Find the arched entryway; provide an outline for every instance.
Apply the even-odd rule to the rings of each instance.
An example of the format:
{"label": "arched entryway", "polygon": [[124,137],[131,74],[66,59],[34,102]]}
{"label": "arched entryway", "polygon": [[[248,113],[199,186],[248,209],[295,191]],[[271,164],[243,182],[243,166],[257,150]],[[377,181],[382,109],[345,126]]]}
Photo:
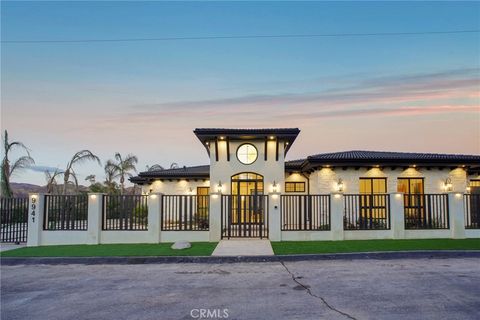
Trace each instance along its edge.
{"label": "arched entryway", "polygon": [[222,198],[222,238],[241,237],[252,237],[261,238],[268,237],[268,196],[264,196],[264,179],[262,175],[252,172],[244,172],[236,174],[231,177],[231,195],[224,195]]}

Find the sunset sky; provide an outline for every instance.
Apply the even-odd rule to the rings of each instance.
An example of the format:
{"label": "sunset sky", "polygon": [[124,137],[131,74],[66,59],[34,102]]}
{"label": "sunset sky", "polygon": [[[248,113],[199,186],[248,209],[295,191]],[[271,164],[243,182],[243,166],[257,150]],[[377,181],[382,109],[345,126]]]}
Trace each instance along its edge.
{"label": "sunset sky", "polygon": [[[104,161],[113,157],[115,152],[136,154],[139,158],[138,170],[156,163],[166,166],[173,162],[183,165],[208,164],[207,153],[191,131],[198,127],[299,127],[302,132],[288,154],[288,159],[295,159],[318,153],[356,149],[425,152],[480,154],[480,33],[313,37],[138,41],[37,42],[13,43],[8,41],[43,40],[94,40],[263,35],[436,32],[480,29],[480,3],[384,2],[360,3],[295,3],[281,2],[243,3],[75,2],[2,2],[1,23],[1,129],[7,129],[12,140],[21,140],[32,150],[37,166],[14,177],[13,181],[45,184],[44,168],[64,167],[75,151],[90,149]],[[99,181],[104,179],[103,169],[93,162],[75,168],[83,185],[86,174],[96,174]]]}

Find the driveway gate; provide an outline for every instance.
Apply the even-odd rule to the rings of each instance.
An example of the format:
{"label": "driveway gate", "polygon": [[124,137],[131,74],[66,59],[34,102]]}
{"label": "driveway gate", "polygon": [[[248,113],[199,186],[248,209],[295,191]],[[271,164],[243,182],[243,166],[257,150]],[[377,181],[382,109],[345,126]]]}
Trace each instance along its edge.
{"label": "driveway gate", "polygon": [[0,201],[1,228],[0,237],[1,242],[18,243],[27,241],[28,213],[28,208],[29,198],[1,198]]}

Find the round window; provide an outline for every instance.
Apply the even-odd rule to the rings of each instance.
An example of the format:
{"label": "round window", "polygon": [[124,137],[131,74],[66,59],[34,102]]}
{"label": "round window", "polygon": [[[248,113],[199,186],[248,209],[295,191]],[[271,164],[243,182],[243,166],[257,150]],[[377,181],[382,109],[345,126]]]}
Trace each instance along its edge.
{"label": "round window", "polygon": [[256,161],[258,155],[257,150],[254,145],[250,144],[246,143],[248,144],[243,144],[238,147],[237,152],[237,158],[241,163],[246,164],[251,164]]}

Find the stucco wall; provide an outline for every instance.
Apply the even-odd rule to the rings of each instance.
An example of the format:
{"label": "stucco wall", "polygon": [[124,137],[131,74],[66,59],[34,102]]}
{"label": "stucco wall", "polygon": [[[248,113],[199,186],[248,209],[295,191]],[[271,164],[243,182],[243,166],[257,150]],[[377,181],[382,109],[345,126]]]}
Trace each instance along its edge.
{"label": "stucco wall", "polygon": [[176,180],[157,180],[149,185],[143,186],[142,192],[148,194],[152,189],[152,193],[161,193],[171,195],[176,195],[197,194],[197,187],[210,187],[210,180],[203,180],[199,179],[195,180],[191,179],[184,179]]}
{"label": "stucco wall", "polygon": [[388,168],[381,169],[379,168],[360,168],[357,170],[350,168],[346,170],[339,168],[324,168],[313,172],[310,176],[310,194],[324,194],[336,191],[337,181],[342,178],[344,188],[343,193],[359,193],[359,179],[362,177],[387,177],[387,192],[397,192],[398,177],[419,177],[424,178],[424,183],[425,193],[444,193],[444,183],[447,178],[451,179],[453,190],[455,192],[464,192],[467,185],[466,173],[464,169],[458,168],[452,170],[448,169],[431,168],[430,170],[423,168],[394,169]]}

